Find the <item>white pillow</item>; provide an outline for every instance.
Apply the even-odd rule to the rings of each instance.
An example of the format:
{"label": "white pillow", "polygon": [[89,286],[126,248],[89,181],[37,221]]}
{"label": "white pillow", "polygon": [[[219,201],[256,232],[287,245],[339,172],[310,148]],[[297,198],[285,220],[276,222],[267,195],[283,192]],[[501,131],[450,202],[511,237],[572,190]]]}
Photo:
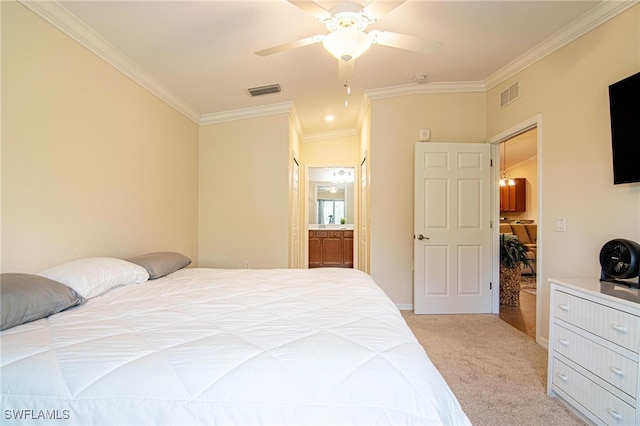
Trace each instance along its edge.
{"label": "white pillow", "polygon": [[115,258],[96,257],[80,259],[61,264],[45,270],[37,274],[64,284],[75,290],[78,294],[87,299],[100,295],[114,287],[124,285],[141,283],[147,281],[149,277],[147,270],[143,267],[124,260]]}

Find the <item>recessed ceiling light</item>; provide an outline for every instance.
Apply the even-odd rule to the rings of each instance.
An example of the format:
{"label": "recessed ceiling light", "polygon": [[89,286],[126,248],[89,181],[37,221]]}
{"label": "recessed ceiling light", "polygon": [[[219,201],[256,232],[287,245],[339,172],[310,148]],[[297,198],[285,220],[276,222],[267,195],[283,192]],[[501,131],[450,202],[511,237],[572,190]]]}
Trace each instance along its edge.
{"label": "recessed ceiling light", "polygon": [[336,119],[335,115],[329,114],[325,116],[325,120],[328,121],[332,121]]}

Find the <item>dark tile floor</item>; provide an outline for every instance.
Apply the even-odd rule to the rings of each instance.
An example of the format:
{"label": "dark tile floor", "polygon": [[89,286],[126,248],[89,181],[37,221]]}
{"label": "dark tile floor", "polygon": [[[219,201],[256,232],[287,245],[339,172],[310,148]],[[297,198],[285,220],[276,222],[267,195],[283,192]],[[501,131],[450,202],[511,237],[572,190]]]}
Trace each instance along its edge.
{"label": "dark tile floor", "polygon": [[536,296],[526,292],[520,291],[520,306],[516,307],[500,306],[499,315],[501,319],[534,339],[536,338]]}

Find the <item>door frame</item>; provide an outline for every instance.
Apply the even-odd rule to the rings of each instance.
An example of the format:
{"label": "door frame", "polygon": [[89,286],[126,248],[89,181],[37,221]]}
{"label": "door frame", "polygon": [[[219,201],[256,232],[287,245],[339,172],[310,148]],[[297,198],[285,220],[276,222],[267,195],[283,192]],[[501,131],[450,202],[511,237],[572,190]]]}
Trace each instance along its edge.
{"label": "door frame", "polygon": [[353,164],[346,162],[340,162],[338,163],[315,163],[305,164],[304,171],[304,192],[303,194],[304,200],[302,208],[304,209],[303,219],[304,225],[301,229],[303,233],[302,256],[301,268],[308,269],[309,261],[309,168],[351,168],[354,170],[353,195],[354,223],[353,222],[354,244],[354,263],[353,268],[358,270],[359,264],[358,256],[359,250],[358,244],[355,243],[359,237],[359,197],[360,183],[358,178],[359,174],[359,169],[358,164]]}
{"label": "door frame", "polygon": [[493,282],[497,284],[494,288],[493,299],[494,314],[499,314],[499,224],[500,212],[498,183],[500,178],[500,151],[499,147],[501,143],[531,129],[537,128],[537,196],[538,210],[537,214],[538,228],[536,255],[536,286],[538,290],[536,294],[536,342],[546,347],[548,342],[541,342],[540,331],[542,311],[543,291],[542,285],[543,269],[541,261],[543,257],[543,236],[541,231],[543,224],[543,212],[542,208],[543,200],[541,195],[543,186],[542,175],[542,115],[538,114],[486,140],[492,145],[492,157],[494,166],[492,172],[492,221],[494,225],[492,230],[493,258],[492,267]]}

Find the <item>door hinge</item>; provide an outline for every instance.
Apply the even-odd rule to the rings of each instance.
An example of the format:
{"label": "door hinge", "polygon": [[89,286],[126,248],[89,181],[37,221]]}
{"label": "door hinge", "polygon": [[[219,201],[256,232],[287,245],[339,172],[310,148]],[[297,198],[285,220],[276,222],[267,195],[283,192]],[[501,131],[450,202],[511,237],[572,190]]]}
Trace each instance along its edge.
{"label": "door hinge", "polygon": [[493,229],[493,222],[494,221],[490,220],[490,229]]}
{"label": "door hinge", "polygon": [[490,290],[492,290],[492,282],[490,282]]}
{"label": "door hinge", "polygon": [[493,159],[490,159],[490,167],[493,167]]}

